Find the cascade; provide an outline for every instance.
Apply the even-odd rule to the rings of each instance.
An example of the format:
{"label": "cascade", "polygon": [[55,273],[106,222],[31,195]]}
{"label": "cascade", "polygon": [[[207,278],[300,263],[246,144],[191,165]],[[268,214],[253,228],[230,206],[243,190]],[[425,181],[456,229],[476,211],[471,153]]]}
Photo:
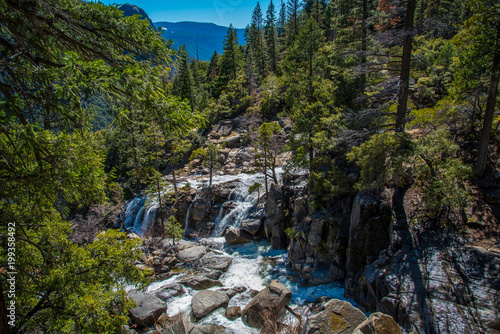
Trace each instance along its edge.
{"label": "cascade", "polygon": [[190,206],[189,206],[186,214],[185,223],[184,229],[187,229],[189,222],[189,218],[191,209],[193,205],[194,204],[190,204]]}
{"label": "cascade", "polygon": [[[229,194],[228,200],[234,203],[223,217],[224,210],[222,204],[215,222],[215,228],[211,236],[207,238],[198,239],[199,243],[210,247],[217,256],[231,257],[232,263],[227,271],[219,279],[225,288],[243,286],[248,290],[262,290],[272,279],[277,279],[287,286],[292,293],[292,304],[299,305],[308,302],[315,302],[317,298],[325,296],[339,299],[343,299],[344,290],[342,284],[336,282],[318,286],[310,287],[298,285],[299,279],[289,280],[294,274],[287,265],[287,254],[285,250],[271,250],[270,244],[265,241],[258,243],[253,242],[242,245],[229,246],[221,236],[227,226],[231,225],[236,227],[240,226],[242,221],[247,218],[250,210],[257,200],[257,193],[249,194],[249,188],[256,182],[263,184],[263,177],[262,173],[219,176],[214,176],[213,185],[237,180],[238,184]],[[154,201],[148,200],[144,196],[133,199],[128,205],[125,211],[127,225],[133,223],[136,231],[141,235],[150,227],[155,218],[158,206]],[[207,316],[202,320],[202,324],[219,324],[227,328],[227,332],[238,333],[257,333],[242,322],[241,318],[231,321],[225,317],[224,310],[220,309]],[[186,287],[185,293],[169,301],[167,312],[170,317],[181,313],[188,318],[191,310],[191,301],[196,291]],[[154,292],[164,286],[178,282],[190,274],[181,272],[166,280],[160,280],[149,285],[147,292]],[[232,298],[229,305],[244,307],[253,297],[248,293],[242,293]],[[198,178],[193,180],[183,180],[198,190],[207,185],[207,179]],[[188,226],[190,214],[193,205],[191,204],[186,213],[185,226]],[[278,170],[278,174],[282,175],[282,170]]]}

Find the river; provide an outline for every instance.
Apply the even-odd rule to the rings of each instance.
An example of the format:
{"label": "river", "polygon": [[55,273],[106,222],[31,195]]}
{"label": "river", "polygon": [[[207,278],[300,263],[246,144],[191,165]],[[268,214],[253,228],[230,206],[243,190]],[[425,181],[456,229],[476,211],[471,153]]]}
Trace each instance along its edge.
{"label": "river", "polygon": [[[246,292],[237,295],[230,300],[229,306],[240,306],[242,310],[252,298],[251,290],[261,291],[272,279],[277,279],[290,289],[292,293],[292,307],[317,301],[321,297],[330,297],[338,299],[345,299],[343,285],[338,282],[314,286],[302,285],[299,279],[287,264],[288,260],[286,250],[272,250],[270,245],[267,241],[253,242],[241,245],[227,245],[221,235],[225,228],[229,225],[238,227],[246,216],[249,210],[257,199],[257,194],[248,194],[248,188],[256,182],[263,183],[263,174],[239,174],[237,175],[219,175],[214,177],[213,184],[238,181],[238,185],[231,194],[229,199],[236,203],[229,212],[222,218],[220,213],[215,221],[216,225],[211,237],[197,239],[196,241],[213,249],[220,254],[232,258],[232,263],[228,270],[218,280],[227,288],[245,286]],[[157,206],[154,201],[147,201],[143,195],[131,201],[126,209],[126,227],[132,227],[140,235],[150,227],[151,223],[155,218]],[[243,324],[241,318],[231,321],[224,316],[224,309],[218,309],[197,323],[222,325],[227,328],[226,333],[257,333],[259,332]],[[186,293],[174,299],[168,303],[168,315],[173,316],[179,313],[189,317],[191,301],[195,290],[186,287]],[[147,292],[152,292],[164,286],[177,282],[185,276],[181,274],[165,280],[152,283],[148,288]],[[181,180],[179,186],[189,182],[192,187],[199,189],[207,184],[207,178],[198,177]],[[290,316],[286,321],[293,322],[294,318]],[[219,286],[211,289],[217,290]],[[280,168],[279,174],[283,173]]]}

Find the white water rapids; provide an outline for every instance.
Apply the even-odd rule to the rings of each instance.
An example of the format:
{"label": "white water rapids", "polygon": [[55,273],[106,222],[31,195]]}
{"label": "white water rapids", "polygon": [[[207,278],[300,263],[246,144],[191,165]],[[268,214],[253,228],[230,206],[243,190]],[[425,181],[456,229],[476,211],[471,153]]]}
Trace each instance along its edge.
{"label": "white water rapids", "polygon": [[[248,194],[248,188],[256,182],[263,184],[263,174],[241,174],[228,176],[218,175],[213,177],[213,185],[226,182],[238,180],[238,185],[231,194],[230,199],[236,204],[222,218],[222,208],[215,222],[216,226],[210,238],[199,239],[198,241],[232,258],[232,263],[228,270],[219,279],[225,288],[243,286],[247,288],[246,292],[237,295],[230,299],[229,306],[240,306],[242,310],[251,300],[250,290],[261,291],[272,279],[277,279],[288,287],[292,293],[292,305],[301,305],[307,302],[315,302],[320,297],[330,297],[340,299],[345,299],[343,286],[337,282],[312,287],[308,286],[301,286],[289,279],[295,274],[287,266],[287,254],[285,250],[271,250],[270,244],[264,241],[259,243],[252,242],[242,245],[230,246],[225,243],[225,239],[220,237],[225,228],[229,225],[238,227],[247,216],[249,210],[257,199],[257,194]],[[155,214],[157,206],[153,201],[146,201],[146,197],[140,196],[131,201],[126,209],[126,215],[125,220],[127,228],[132,227],[137,233],[142,234],[150,225]],[[258,330],[245,326],[240,317],[233,321],[227,319],[224,314],[225,309],[220,308],[196,323],[201,325],[214,324],[226,326],[226,333],[258,333]],[[174,299],[168,303],[167,313],[170,317],[181,313],[188,318],[191,310],[191,300],[196,291],[185,287],[186,293]],[[177,282],[186,277],[184,273],[165,280],[152,283],[148,288],[147,292],[152,292],[164,286]],[[199,189],[208,185],[208,177],[207,178],[189,179],[179,182],[179,188],[188,181],[192,187]],[[290,316],[287,321],[292,323],[295,319]],[[216,290],[221,287],[210,288]]]}

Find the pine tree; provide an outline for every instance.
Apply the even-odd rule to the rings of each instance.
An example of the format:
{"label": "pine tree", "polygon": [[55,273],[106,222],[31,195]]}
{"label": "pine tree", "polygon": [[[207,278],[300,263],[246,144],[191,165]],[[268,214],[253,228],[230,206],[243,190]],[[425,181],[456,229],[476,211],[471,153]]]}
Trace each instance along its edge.
{"label": "pine tree", "polygon": [[249,41],[251,49],[252,49],[255,68],[259,81],[265,77],[266,71],[266,57],[265,44],[264,27],[264,20],[262,10],[258,1],[257,4],[252,14],[250,29],[249,34]]}
{"label": "pine tree", "polygon": [[179,93],[179,97],[182,99],[186,99],[189,103],[191,107],[191,110],[194,110],[194,102],[195,104],[194,95],[194,82],[191,69],[190,63],[188,59],[188,55],[184,45],[180,53],[181,57],[180,61],[181,65],[179,74],[180,78],[179,82],[180,86]]}
{"label": "pine tree", "polygon": [[410,68],[411,64],[411,58],[413,38],[414,15],[416,6],[416,0],[408,0],[406,10],[405,29],[403,47],[403,51],[401,67],[400,82],[400,86],[398,95],[398,104],[396,118],[396,132],[404,132],[406,122],[409,91]]}
{"label": "pine tree", "polygon": [[241,67],[242,56],[238,40],[237,31],[235,27],[231,24],[228,29],[226,35],[224,39],[223,54],[221,58],[220,67],[220,76],[224,84],[227,84],[231,80],[236,80],[238,71]]}
{"label": "pine tree", "polygon": [[300,29],[300,4],[299,0],[288,0],[287,7],[288,26],[287,33],[288,43],[290,46],[293,42]]}
{"label": "pine tree", "polygon": [[267,54],[269,61],[269,68],[273,73],[276,72],[278,59],[277,54],[277,42],[276,25],[275,8],[272,0],[271,0],[267,12],[265,29],[265,33],[267,50]]}

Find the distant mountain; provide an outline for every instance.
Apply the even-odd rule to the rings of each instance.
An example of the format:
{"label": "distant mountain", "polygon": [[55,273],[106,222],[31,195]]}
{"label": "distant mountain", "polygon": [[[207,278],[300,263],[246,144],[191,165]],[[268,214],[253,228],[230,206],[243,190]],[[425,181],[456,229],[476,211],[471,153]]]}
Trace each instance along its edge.
{"label": "distant mountain", "polygon": [[123,16],[132,16],[138,14],[142,16],[142,19],[145,19],[149,21],[152,26],[154,26],[152,21],[149,17],[147,13],[141,8],[135,5],[129,4],[124,4],[119,7],[119,11],[120,10],[124,12]]}
{"label": "distant mountain", "polygon": [[[175,49],[184,44],[190,57],[197,59],[197,47],[198,49],[198,55],[200,60],[209,60],[215,51],[221,54],[223,51],[223,41],[228,29],[227,27],[219,26],[212,23],[186,22],[180,22],[176,23],[168,22],[155,22],[154,25],[157,28],[162,27],[164,32],[163,36],[166,40],[171,39],[175,42],[173,46]],[[245,44],[246,42],[244,38],[244,29],[237,29],[238,36],[240,44]]]}
{"label": "distant mountain", "polygon": [[[211,23],[187,22],[179,22],[175,23],[169,22],[157,22],[153,23],[146,12],[141,8],[132,4],[123,4],[118,8],[124,12],[124,16],[141,15],[143,19],[147,20],[156,28],[163,27],[163,36],[166,40],[171,39],[174,41],[173,46],[175,49],[185,44],[189,56],[196,59],[198,55],[200,60],[209,60],[215,51],[222,55],[223,49],[223,41],[228,28]],[[244,29],[237,29],[238,36],[240,44],[245,44],[244,33]]]}

